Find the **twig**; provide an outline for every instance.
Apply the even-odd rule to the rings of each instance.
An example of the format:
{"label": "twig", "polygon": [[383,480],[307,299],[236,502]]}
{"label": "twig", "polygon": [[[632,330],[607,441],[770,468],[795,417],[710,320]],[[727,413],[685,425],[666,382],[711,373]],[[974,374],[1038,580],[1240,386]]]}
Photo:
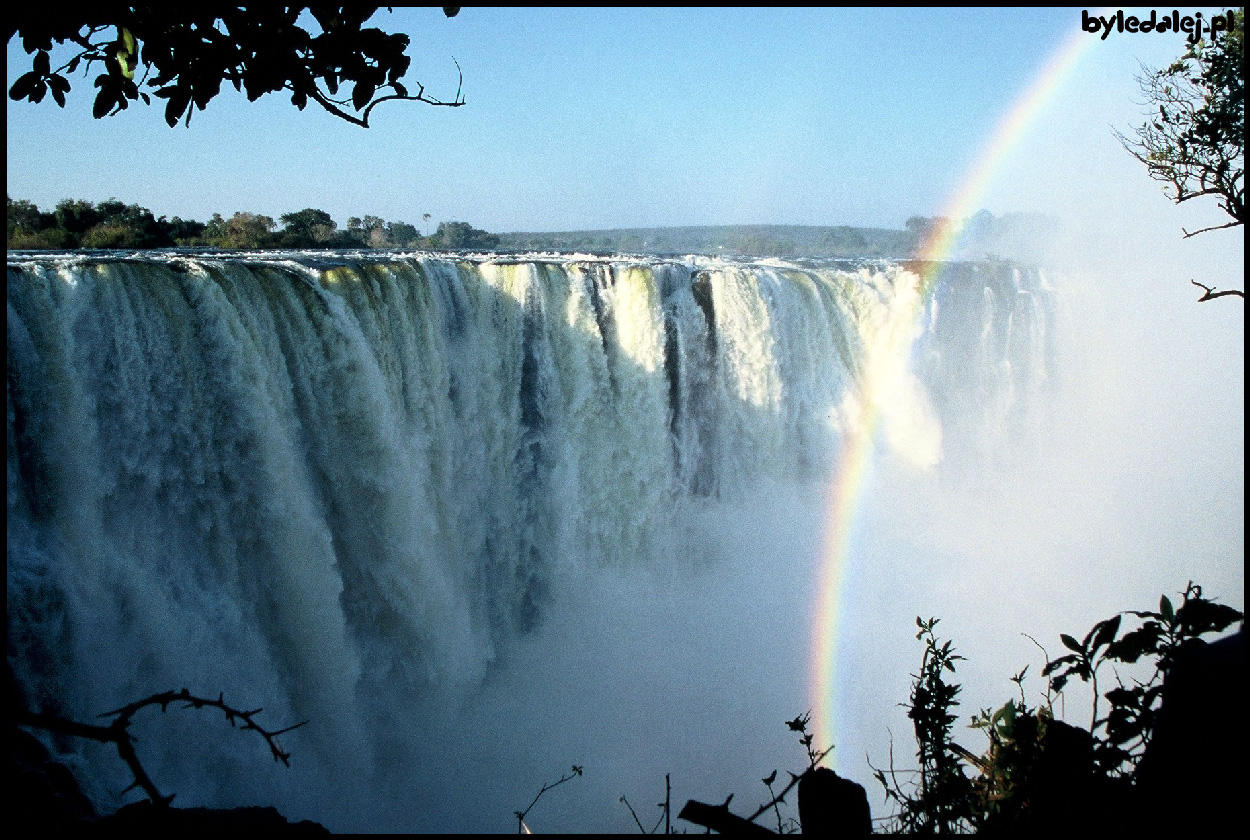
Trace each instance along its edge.
{"label": "twig", "polygon": [[1189,238],[1205,232],[1207,232],[1239,226],[1243,223],[1239,221],[1235,221],[1221,225],[1203,228],[1193,232],[1189,232],[1182,227],[1183,238]]}
{"label": "twig", "polygon": [[666,773],[666,790],[665,801],[657,804],[662,811],[651,831],[646,830],[635,811],[623,793],[619,801],[625,804],[630,811],[642,834],[656,834],[661,823],[665,823],[666,834],[671,834],[671,825],[668,821],[670,812],[671,788],[670,775]]}
{"label": "twig", "polygon": [[668,835],[672,833],[671,828],[671,787],[670,774],[666,773],[666,792],[664,806],[665,834]]}
{"label": "twig", "polygon": [[635,821],[641,833],[645,834],[647,833],[645,829],[642,825],[635,811],[630,804],[624,794],[622,794],[619,801],[626,805]]}
{"label": "twig", "polygon": [[[790,772],[791,780],[780,794],[776,795],[773,800],[761,806],[746,819],[752,822],[769,809],[774,807],[778,803],[785,801],[785,797],[794,786],[798,784],[801,776]],[[828,753],[832,751],[833,746],[831,746],[815,755],[812,767],[815,767],[817,763],[825,757]]]}
{"label": "twig", "polygon": [[774,798],[774,809],[778,825],[778,834],[782,833],[782,820],[780,815],[779,806],[776,799],[776,795],[772,788],[772,784],[776,777],[777,770],[774,770],[770,775],[762,780],[768,789],[770,793]]}
{"label": "twig", "polygon": [[[463,80],[463,71],[453,56],[453,61],[458,68],[459,80],[456,95],[452,101],[445,101],[426,95],[424,85],[417,83],[417,93],[413,95],[396,93],[375,98],[366,105],[359,118],[337,106],[347,104],[347,100],[335,100],[315,86],[305,94],[332,114],[360,127],[369,128],[369,117],[374,107],[383,102],[396,100],[421,102],[430,105],[448,107],[459,107],[465,104],[462,92]],[[294,86],[287,84],[286,88],[295,91]]]}
{"label": "twig", "polygon": [[1228,290],[1216,291],[1213,287],[1207,286],[1191,279],[1192,284],[1205,290],[1203,296],[1198,299],[1198,302],[1208,301],[1218,297],[1232,295],[1240,296],[1244,298],[1244,292],[1240,290]]}
{"label": "twig", "polygon": [[546,792],[574,778],[583,774],[583,767],[573,764],[571,772],[561,777],[558,781],[548,784],[544,784],[542,788],[527,807],[522,811],[513,812],[518,820],[518,834],[530,833],[524,821],[525,817],[528,813]]}

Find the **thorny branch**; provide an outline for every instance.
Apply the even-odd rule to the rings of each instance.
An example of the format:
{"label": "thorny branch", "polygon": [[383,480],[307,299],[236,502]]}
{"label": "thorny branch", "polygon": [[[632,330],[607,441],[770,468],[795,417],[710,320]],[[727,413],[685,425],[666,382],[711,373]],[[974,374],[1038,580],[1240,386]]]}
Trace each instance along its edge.
{"label": "thorny branch", "polygon": [[193,695],[185,688],[178,692],[169,691],[153,695],[102,714],[98,717],[114,717],[108,726],[84,724],[44,712],[35,713],[25,710],[18,711],[18,724],[114,744],[119,755],[131,770],[134,780],[122,793],[140,787],[157,806],[168,806],[176,794],[162,795],[142,765],[135,751],[129,728],[133,715],[145,707],[159,705],[164,713],[171,703],[184,703],[183,708],[217,708],[223,711],[232,728],[240,720],[243,731],[252,730],[258,732],[267,742],[275,760],[289,767],[291,755],[281,747],[276,737],[307,724],[307,720],[281,729],[269,730],[256,723],[254,718],[264,709],[242,710],[226,705],[223,693],[216,700]]}

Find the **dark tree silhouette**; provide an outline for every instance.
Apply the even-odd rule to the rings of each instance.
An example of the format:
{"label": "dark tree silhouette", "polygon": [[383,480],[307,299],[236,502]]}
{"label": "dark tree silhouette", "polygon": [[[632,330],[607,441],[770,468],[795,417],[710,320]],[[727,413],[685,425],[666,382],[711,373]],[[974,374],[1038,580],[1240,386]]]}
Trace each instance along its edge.
{"label": "dark tree silhouette", "polygon": [[[385,101],[404,100],[455,108],[465,103],[459,89],[450,102],[429,95],[419,82],[414,93],[400,81],[409,67],[408,36],[363,26],[379,7],[340,7],[226,6],[215,4],[128,6],[101,3],[72,6],[21,4],[7,13],[7,40],[20,35],[25,52],[33,55],[31,70],[18,78],[9,90],[10,99],[39,103],[49,94],[63,108],[71,86],[67,76],[82,68],[85,76],[98,63],[104,71],[95,76],[94,118],[101,118],[125,110],[131,101],[166,99],[165,119],[172,128],[181,118],[188,126],[194,107],[203,110],[227,81],[253,101],[266,94],[286,90],[301,111],[311,101],[338,117],[367,129],[372,108]],[[69,44],[78,51],[54,69],[50,60],[54,44]],[[322,31],[315,36],[298,23],[306,8]],[[443,7],[446,16],[455,16],[459,7]]]}

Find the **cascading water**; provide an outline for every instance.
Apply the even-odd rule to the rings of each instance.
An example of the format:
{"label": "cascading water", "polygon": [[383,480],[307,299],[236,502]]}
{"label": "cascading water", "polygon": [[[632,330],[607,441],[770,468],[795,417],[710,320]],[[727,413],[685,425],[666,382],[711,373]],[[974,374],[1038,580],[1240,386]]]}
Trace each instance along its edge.
{"label": "cascading water", "polygon": [[[172,713],[143,722],[140,750],[159,786],[179,792],[179,804],[267,804],[341,828],[503,829],[551,771],[516,764],[499,742],[516,736],[540,753],[534,720],[563,713],[588,730],[612,725],[594,718],[626,695],[667,699],[668,713],[722,728],[718,707],[743,724],[743,682],[679,690],[687,709],[662,687],[735,667],[736,656],[772,656],[784,714],[801,711],[802,658],[698,641],[702,599],[729,597],[717,566],[738,548],[716,543],[715,524],[794,490],[818,529],[821,494],[845,437],[877,400],[888,448],[921,468],[932,467],[954,440],[1009,444],[1014,428],[1038,422],[1044,389],[1054,380],[1054,301],[1042,275],[1003,263],[948,264],[931,296],[908,266],[575,256],[161,255],[10,255],[8,273],[8,658],[29,703],[81,720],[154,692],[183,686],[257,708],[274,727],[309,718],[313,723],[287,737],[293,770],[267,766],[262,746]],[[63,743],[101,807],[116,808],[126,771],[107,751]],[[604,673],[635,668],[638,656],[649,660],[654,689],[604,690]],[[791,566],[748,570],[732,587],[810,573],[811,556]],[[807,605],[801,579],[790,590],[791,644],[802,647]],[[586,632],[603,643],[595,652],[561,653],[562,635]],[[706,762],[723,742],[719,731],[693,734]],[[650,653],[630,642],[661,627],[668,633]],[[746,618],[767,627],[768,596],[755,588],[759,613]],[[616,742],[608,752],[634,773],[645,773]],[[544,680],[563,687],[548,696],[535,686]],[[556,661],[561,674],[531,676]],[[581,680],[581,702],[566,695]]]}

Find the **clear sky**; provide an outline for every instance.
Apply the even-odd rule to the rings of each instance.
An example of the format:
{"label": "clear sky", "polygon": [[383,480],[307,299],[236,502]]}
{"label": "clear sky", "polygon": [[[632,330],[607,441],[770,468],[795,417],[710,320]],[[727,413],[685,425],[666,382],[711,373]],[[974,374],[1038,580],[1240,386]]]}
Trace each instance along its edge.
{"label": "clear sky", "polygon": [[[65,197],[136,202],[162,215],[199,219],[245,210],[274,216],[309,206],[327,210],[338,222],[369,213],[391,220],[463,220],[492,231],[753,223],[901,227],[909,215],[938,215],[983,154],[995,128],[1062,45],[1080,29],[1081,10],[601,9],[465,9],[450,20],[434,7],[377,12],[372,24],[411,35],[413,64],[404,82],[422,81],[432,95],[451,99],[463,67],[465,107],[452,109],[397,102],[378,106],[371,129],[362,131],[312,106],[300,113],[279,93],[252,104],[229,88],[185,127],[167,128],[161,107],[134,106],[114,118],[92,120],[90,79],[74,78],[68,108],[8,102],[8,194],[49,208]],[[1167,203],[1110,133],[1141,121],[1134,75],[1140,61],[1158,67],[1182,52],[1179,35],[1113,33],[1087,50],[992,182],[981,206],[997,213],[1037,210],[1058,213],[1092,201],[1089,181],[1121,177],[1147,202]],[[8,45],[8,85],[30,64],[16,39]]]}

